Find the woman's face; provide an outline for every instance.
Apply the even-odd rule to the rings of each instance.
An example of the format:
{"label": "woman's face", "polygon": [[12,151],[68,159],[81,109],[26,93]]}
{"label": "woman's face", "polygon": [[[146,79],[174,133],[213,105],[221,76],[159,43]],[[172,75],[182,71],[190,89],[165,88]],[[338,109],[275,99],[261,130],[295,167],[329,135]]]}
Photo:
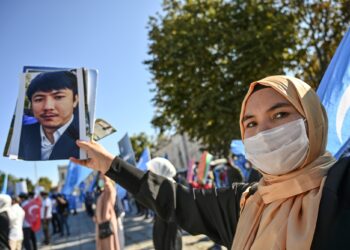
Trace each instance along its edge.
{"label": "woman's face", "polygon": [[302,118],[302,117],[294,107],[291,103],[275,90],[271,88],[263,88],[253,93],[249,98],[246,105],[245,113],[242,120],[244,128],[244,138],[248,138],[253,136],[263,131],[271,129],[292,121]]}

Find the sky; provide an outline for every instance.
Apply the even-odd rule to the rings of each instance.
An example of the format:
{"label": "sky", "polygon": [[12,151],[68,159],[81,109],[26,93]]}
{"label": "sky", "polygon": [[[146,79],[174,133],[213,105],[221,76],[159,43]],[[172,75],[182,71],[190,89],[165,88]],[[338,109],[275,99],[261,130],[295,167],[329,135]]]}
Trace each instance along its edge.
{"label": "sky", "polygon": [[[149,44],[147,24],[149,17],[161,11],[161,0],[144,1],[134,0],[123,1],[119,0],[90,1],[82,0],[72,0],[49,1],[44,0],[28,1],[15,1],[5,0],[0,2],[0,122],[0,149],[2,155],[14,110],[19,88],[19,76],[24,65],[77,68],[82,67],[95,69],[99,71],[96,101],[96,118],[103,118],[119,130],[114,134],[99,141],[113,154],[118,154],[117,143],[126,133],[130,135],[143,132],[153,136],[156,132],[150,123],[154,112],[154,108],[151,102],[153,95],[149,90],[152,77],[143,61],[151,57],[147,54]],[[35,183],[36,177],[47,176],[56,184],[58,180],[57,165],[67,164],[69,161],[56,161],[30,162],[10,160],[6,157],[0,156],[0,171],[11,174],[19,178],[29,178]],[[35,172],[35,164],[37,169],[37,176]]]}

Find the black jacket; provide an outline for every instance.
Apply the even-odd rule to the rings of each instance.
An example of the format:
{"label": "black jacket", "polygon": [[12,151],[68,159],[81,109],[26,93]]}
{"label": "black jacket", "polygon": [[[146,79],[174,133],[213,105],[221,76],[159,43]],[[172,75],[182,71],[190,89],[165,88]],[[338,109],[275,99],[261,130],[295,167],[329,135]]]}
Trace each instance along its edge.
{"label": "black jacket", "polygon": [[[239,217],[240,208],[239,203],[242,194],[250,184],[234,183],[231,188],[206,190],[193,189],[189,189],[150,172],[145,173],[130,165],[116,157],[106,174],[134,195],[138,201],[142,203],[147,207],[153,209],[164,221],[174,221],[185,230],[194,235],[199,234],[205,234],[214,241],[229,248],[231,248]],[[349,249],[348,240],[346,236],[350,231],[350,158],[343,158],[336,163],[329,171],[324,188],[321,200],[318,218],[312,245],[312,249]]]}
{"label": "black jacket", "polygon": [[7,211],[0,213],[0,249],[3,250],[10,250],[9,242],[10,224],[9,216]]}
{"label": "black jacket", "polygon": [[[19,149],[18,158],[25,160],[41,160],[41,149],[40,126],[39,122],[34,124],[26,125],[22,126]],[[73,121],[71,124],[61,136],[56,143],[48,160],[64,159],[68,159],[71,157],[79,158],[79,149],[75,142],[79,137],[79,130],[76,129]]]}

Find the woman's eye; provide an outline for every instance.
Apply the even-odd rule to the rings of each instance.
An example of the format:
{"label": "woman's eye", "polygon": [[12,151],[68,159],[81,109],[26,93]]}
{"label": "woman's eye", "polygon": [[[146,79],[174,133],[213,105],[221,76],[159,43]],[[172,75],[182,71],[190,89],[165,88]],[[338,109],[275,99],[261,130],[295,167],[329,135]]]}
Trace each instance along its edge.
{"label": "woman's eye", "polygon": [[278,112],[280,113],[276,113],[273,117],[274,119],[278,119],[288,116],[288,113],[286,112]]}
{"label": "woman's eye", "polygon": [[248,124],[247,122],[246,128],[251,128],[257,125],[256,124],[255,122],[249,122]]}

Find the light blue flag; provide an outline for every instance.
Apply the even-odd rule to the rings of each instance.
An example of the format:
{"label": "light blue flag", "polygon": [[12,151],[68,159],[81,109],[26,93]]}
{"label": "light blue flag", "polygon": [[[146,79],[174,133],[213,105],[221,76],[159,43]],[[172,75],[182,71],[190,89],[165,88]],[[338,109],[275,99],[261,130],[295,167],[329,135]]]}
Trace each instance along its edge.
{"label": "light blue flag", "polygon": [[97,181],[98,174],[96,173],[93,178],[93,179],[90,183],[87,191],[90,193],[92,193],[96,185]]}
{"label": "light blue flag", "polygon": [[331,152],[336,158],[339,158],[346,148],[343,146],[350,137],[350,112],[348,112],[350,108],[350,30],[348,30],[337,49],[324,75],[317,91],[321,101],[325,108],[328,116],[328,139],[327,150]]}
{"label": "light blue flag", "polygon": [[115,186],[116,188],[118,199],[122,199],[127,195],[127,191],[122,187],[120,185],[116,184]]}
{"label": "light blue flag", "polygon": [[[120,153],[120,157],[125,161],[126,161],[130,164],[136,167],[136,161],[135,156],[130,139],[127,133],[124,136],[118,143]],[[116,185],[118,197],[121,199],[127,194],[126,190],[119,185]]]}
{"label": "light blue flag", "polygon": [[8,179],[8,174],[5,174],[4,177],[3,183],[2,187],[1,194],[7,194]]}
{"label": "light blue flag", "polygon": [[236,155],[241,155],[245,156],[245,152],[244,145],[242,141],[243,140],[232,140],[230,147],[231,145],[231,152]]}
{"label": "light blue flag", "polygon": [[130,139],[127,133],[125,135],[118,143],[120,153],[120,157],[125,161],[126,161],[130,164],[136,166],[135,154],[134,153]]}
{"label": "light blue flag", "polygon": [[148,148],[145,148],[143,151],[137,164],[137,167],[141,170],[145,172],[147,171],[147,167],[146,163],[151,160],[150,156],[150,152]]}
{"label": "light blue flag", "polygon": [[66,179],[63,187],[61,191],[64,194],[69,195],[73,192],[75,187],[76,187],[84,180],[85,180],[92,171],[92,170],[74,163],[73,162],[69,162]]}

